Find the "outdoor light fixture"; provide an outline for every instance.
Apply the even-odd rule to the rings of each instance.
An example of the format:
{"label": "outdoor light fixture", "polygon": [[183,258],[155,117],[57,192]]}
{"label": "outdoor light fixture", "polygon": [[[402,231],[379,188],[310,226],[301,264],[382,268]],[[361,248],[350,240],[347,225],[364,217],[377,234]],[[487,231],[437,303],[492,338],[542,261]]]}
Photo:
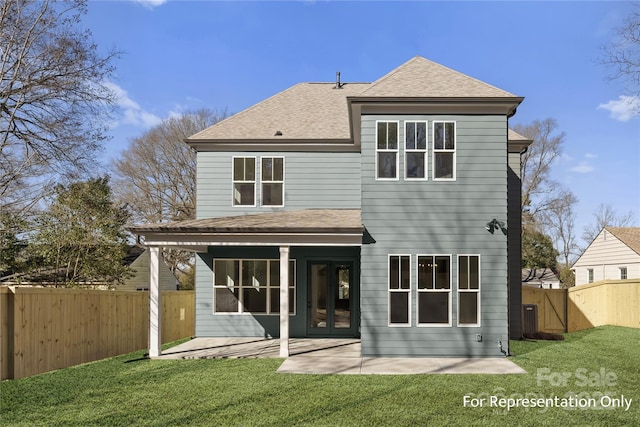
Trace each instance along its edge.
{"label": "outdoor light fixture", "polygon": [[494,234],[495,229],[500,229],[504,235],[507,235],[507,229],[503,221],[498,221],[498,220],[494,218],[493,220],[487,223],[485,227],[487,231],[488,231],[492,234]]}

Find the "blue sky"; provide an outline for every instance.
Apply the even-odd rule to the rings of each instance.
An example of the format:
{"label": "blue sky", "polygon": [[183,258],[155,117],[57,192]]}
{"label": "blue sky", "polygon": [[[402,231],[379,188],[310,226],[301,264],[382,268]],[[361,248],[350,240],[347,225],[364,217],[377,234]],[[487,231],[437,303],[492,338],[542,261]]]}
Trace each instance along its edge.
{"label": "blue sky", "polygon": [[629,114],[629,104],[640,100],[623,98],[625,83],[606,80],[608,70],[598,63],[601,46],[610,41],[632,6],[627,2],[270,2],[156,1],[91,1],[84,25],[91,30],[100,49],[115,47],[125,53],[116,63],[116,77],[109,83],[121,96],[121,114],[112,125],[110,141],[103,159],[105,165],[128,145],[128,141],[169,116],[200,107],[238,112],[300,81],[333,81],[338,70],[343,81],[372,82],[417,54],[525,98],[510,124],[527,124],[536,119],[554,118],[566,136],[563,154],[554,167],[554,178],[570,188],[579,199],[576,225],[578,237],[600,203],[611,204],[619,213],[634,211],[637,226],[640,222],[640,117]]}

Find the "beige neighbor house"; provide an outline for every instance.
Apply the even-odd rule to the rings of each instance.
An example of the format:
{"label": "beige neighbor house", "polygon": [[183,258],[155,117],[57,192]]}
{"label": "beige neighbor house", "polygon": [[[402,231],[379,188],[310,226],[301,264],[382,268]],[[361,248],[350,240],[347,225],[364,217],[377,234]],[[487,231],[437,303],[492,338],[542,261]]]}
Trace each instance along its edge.
{"label": "beige neighbor house", "polygon": [[[150,269],[149,264],[150,260],[149,251],[143,247],[137,246],[132,246],[129,250],[125,258],[124,262],[132,268],[134,275],[126,279],[123,284],[118,286],[116,290],[131,291],[145,291],[149,290],[150,277]],[[178,282],[176,278],[164,262],[159,262],[159,286],[161,291],[176,291]]]}
{"label": "beige neighbor house", "polygon": [[559,278],[550,268],[522,268],[522,285],[544,289],[561,289],[561,284]]}
{"label": "beige neighbor house", "polygon": [[640,278],[640,227],[605,227],[587,248],[574,264],[572,268],[575,274],[575,285],[582,285],[603,280],[612,280]]}

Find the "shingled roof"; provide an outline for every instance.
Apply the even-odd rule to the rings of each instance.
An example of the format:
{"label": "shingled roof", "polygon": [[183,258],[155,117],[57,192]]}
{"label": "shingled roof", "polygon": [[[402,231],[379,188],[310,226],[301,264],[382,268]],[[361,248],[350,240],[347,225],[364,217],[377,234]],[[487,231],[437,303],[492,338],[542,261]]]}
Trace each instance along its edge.
{"label": "shingled roof", "polygon": [[372,83],[343,83],[336,89],[336,83],[299,83],[188,138],[187,143],[213,142],[263,142],[270,143],[299,141],[346,142],[352,139],[349,106],[349,99],[395,98],[498,99],[512,101],[517,104],[522,98],[424,58],[417,56]]}
{"label": "shingled roof", "polygon": [[604,227],[608,231],[621,241],[638,254],[640,255],[640,227]]}

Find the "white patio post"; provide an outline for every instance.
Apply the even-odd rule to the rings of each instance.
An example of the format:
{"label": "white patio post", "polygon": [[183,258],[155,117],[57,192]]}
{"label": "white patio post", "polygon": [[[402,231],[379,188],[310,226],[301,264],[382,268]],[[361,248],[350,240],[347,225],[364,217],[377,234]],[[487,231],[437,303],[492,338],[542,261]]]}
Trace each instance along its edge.
{"label": "white patio post", "polygon": [[149,323],[150,327],[149,334],[149,357],[151,358],[160,356],[161,352],[161,298],[159,282],[160,254],[160,247],[149,247],[150,257],[150,264],[149,309]]}
{"label": "white patio post", "polygon": [[281,246],[280,249],[280,346],[279,357],[289,357],[289,290],[289,258],[290,248],[287,246]]}

